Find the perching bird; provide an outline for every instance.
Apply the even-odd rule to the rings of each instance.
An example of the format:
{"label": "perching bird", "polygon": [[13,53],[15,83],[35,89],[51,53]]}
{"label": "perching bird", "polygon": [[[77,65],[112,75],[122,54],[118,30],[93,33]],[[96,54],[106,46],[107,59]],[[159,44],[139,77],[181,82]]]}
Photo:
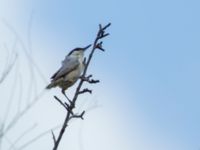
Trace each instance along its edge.
{"label": "perching bird", "polygon": [[82,73],[84,69],[84,51],[90,47],[92,45],[89,45],[83,48],[76,48],[74,49],[70,52],[69,53],[62,62],[62,65],[60,69],[55,73],[53,75],[51,78],[51,82],[46,88],[46,89],[50,89],[58,86],[59,87],[60,87],[63,94],[67,97],[65,93],[65,89],[66,90],[70,87],[78,80]]}

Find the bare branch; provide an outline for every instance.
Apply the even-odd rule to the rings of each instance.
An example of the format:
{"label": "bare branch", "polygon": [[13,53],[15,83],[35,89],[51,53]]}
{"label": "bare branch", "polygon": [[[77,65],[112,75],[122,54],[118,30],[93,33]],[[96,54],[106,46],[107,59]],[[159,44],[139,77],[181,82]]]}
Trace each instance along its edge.
{"label": "bare branch", "polygon": [[54,96],[55,99],[68,111],[69,111],[69,109],[68,105],[67,105],[60,100],[57,96]]}
{"label": "bare branch", "polygon": [[33,143],[37,141],[48,134],[55,130],[59,129],[61,126],[62,125],[58,125],[56,126],[41,133],[35,137],[24,144],[19,147],[18,150],[22,150],[29,146]]}
{"label": "bare branch", "polygon": [[40,75],[41,79],[46,83],[48,83],[46,80],[46,79],[39,67],[36,63],[32,57],[30,53],[28,53],[28,51],[22,39],[18,33],[13,26],[12,26],[7,22],[8,21],[4,19],[2,20],[5,25],[15,36],[19,42],[21,46],[23,51],[24,51],[24,53],[31,64],[30,66],[34,66],[37,71],[38,75]]}
{"label": "bare branch", "polygon": [[99,24],[99,30],[102,30],[102,26],[103,25]]}
{"label": "bare branch", "polygon": [[17,59],[17,56],[19,55],[15,54],[14,59],[14,61],[13,59],[7,67],[2,74],[0,78],[0,84],[3,82],[8,75],[12,69]]}
{"label": "bare branch", "polygon": [[[9,55],[8,59],[7,60],[6,66],[3,72],[2,77],[0,74],[0,84],[5,80],[8,75],[12,70],[13,68],[16,69],[15,75],[13,79],[14,86],[12,86],[13,90],[9,88],[10,95],[10,99],[8,102],[7,108],[5,113],[5,117],[3,117],[3,121],[2,126],[0,124],[0,144],[3,138],[4,138],[8,141],[9,139],[7,134],[10,130],[14,128],[15,126],[20,120],[27,112],[29,110],[37,103],[46,90],[42,90],[41,93],[37,91],[36,78],[36,74],[37,72],[39,76],[45,83],[46,81],[44,77],[44,76],[37,65],[33,58],[32,54],[31,31],[32,19],[32,15],[28,26],[28,44],[24,43],[20,35],[7,21],[3,19],[3,22],[5,25],[14,36],[15,40],[16,39],[13,45],[11,53],[13,55]],[[26,86],[28,86],[27,92],[22,92],[23,84],[21,78],[22,77],[17,74],[20,74],[18,66],[19,65],[18,57],[19,59],[21,58],[21,54],[19,58],[18,56],[17,58],[18,54],[16,50],[16,47],[23,51],[21,52],[26,55],[24,55],[26,59],[30,73],[30,79],[31,79],[29,83],[26,83]],[[29,132],[29,130],[26,130],[14,143],[10,142],[9,144],[11,145],[10,149],[14,149],[16,142],[18,142],[23,136]],[[12,102],[12,99],[17,101],[18,101],[17,108],[17,112],[13,111],[11,107]],[[20,108],[21,103],[22,99],[28,100],[27,101],[27,105],[23,107],[25,108]],[[18,96],[16,98],[14,92],[15,94],[16,88],[19,92]],[[8,113],[12,111],[12,117],[13,118],[9,117],[11,113]],[[5,48],[9,50],[5,43]],[[18,77],[19,79],[20,77],[19,82],[18,81]],[[26,94],[28,96],[23,96]],[[17,85],[15,88],[15,84]],[[9,118],[9,122],[7,121]],[[34,95],[31,94],[36,94]]]}
{"label": "bare branch", "polygon": [[96,80],[92,79],[88,81],[90,84],[95,84],[100,82],[100,80]]}
{"label": "bare branch", "polygon": [[[102,51],[105,51],[105,48],[104,50],[102,46],[103,42],[102,41],[96,45],[96,48]],[[102,37],[103,37],[103,36],[102,35]]]}
{"label": "bare branch", "polygon": [[3,133],[4,134],[5,134],[19,121],[21,117],[23,117],[29,109],[33,107],[39,100],[43,95],[45,91],[44,89],[43,91],[34,98],[30,104],[25,107],[27,108],[25,108],[15,116],[5,129]]}
{"label": "bare branch", "polygon": [[100,81],[98,80],[89,79],[93,76],[91,75],[90,75],[87,77],[85,77],[90,63],[94,53],[96,49],[99,49],[103,51],[105,50],[102,48],[102,44],[103,42],[99,40],[109,35],[108,33],[105,33],[105,30],[111,25],[110,23],[103,27],[100,23],[99,28],[99,30],[95,39],[93,43],[93,46],[91,51],[87,59],[84,60],[85,68],[83,72],[82,77],[80,77],[80,81],[77,87],[73,98],[71,103],[69,104],[68,108],[70,108],[70,110],[68,110],[63,124],[58,136],[58,137],[54,143],[54,145],[53,150],[57,150],[60,142],[62,138],[67,126],[68,126],[69,121],[74,118],[79,118],[83,119],[83,114],[84,116],[85,112],[84,110],[80,115],[72,114],[71,113],[73,109],[74,109],[76,105],[76,101],[77,101],[79,95],[87,92],[92,93],[92,91],[88,89],[85,89],[81,91],[81,88],[83,84],[85,81],[89,83],[97,83]]}
{"label": "bare branch", "polygon": [[88,93],[92,94],[92,90],[90,90],[86,88],[84,89],[81,91],[80,90],[78,94],[81,94]]}
{"label": "bare branch", "polygon": [[99,83],[101,81],[97,80],[91,79],[92,75],[90,75],[86,77],[82,76],[80,77],[82,80],[87,82],[91,84]]}
{"label": "bare branch", "polygon": [[111,27],[111,23],[108,23],[107,25],[102,28],[102,31],[106,30],[110,25]]}
{"label": "bare branch", "polygon": [[24,134],[23,132],[22,135],[17,138],[12,144],[9,149],[9,150],[13,149],[18,142],[26,135],[32,131],[37,125],[35,123],[34,125],[25,131],[24,130]]}
{"label": "bare branch", "polygon": [[52,130],[51,131],[54,143],[55,144],[56,143],[56,139],[54,134]]}

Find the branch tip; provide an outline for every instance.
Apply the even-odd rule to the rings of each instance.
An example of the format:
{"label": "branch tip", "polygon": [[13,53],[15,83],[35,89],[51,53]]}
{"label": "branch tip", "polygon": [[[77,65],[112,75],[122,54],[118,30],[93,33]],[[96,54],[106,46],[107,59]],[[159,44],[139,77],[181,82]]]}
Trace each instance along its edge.
{"label": "branch tip", "polygon": [[99,30],[102,30],[102,26],[103,25],[99,24]]}
{"label": "branch tip", "polygon": [[112,23],[109,23],[103,27],[102,30],[104,30],[108,28],[111,24]]}

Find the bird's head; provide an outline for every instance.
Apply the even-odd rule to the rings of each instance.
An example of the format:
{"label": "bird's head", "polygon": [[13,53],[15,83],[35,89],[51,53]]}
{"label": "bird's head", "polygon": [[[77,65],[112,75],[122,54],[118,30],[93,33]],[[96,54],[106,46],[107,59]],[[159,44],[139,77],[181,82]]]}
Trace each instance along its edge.
{"label": "bird's head", "polygon": [[69,51],[68,57],[69,56],[81,57],[82,55],[82,58],[84,53],[91,45],[91,44],[87,46],[82,48],[77,48],[73,49],[70,53]]}

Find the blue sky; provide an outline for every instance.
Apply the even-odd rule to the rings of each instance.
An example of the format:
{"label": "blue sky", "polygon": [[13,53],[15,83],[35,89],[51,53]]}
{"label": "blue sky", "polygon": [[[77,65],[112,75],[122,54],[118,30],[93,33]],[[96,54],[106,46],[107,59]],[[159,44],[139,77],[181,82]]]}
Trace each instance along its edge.
{"label": "blue sky", "polygon": [[[84,46],[92,42],[95,36],[99,23],[106,24],[111,21],[112,25],[108,31],[112,35],[104,40],[105,53],[99,52],[95,54],[95,58],[92,63],[90,70],[94,75],[102,81],[101,84],[94,86],[94,96],[87,96],[88,99],[96,97],[102,106],[98,110],[90,113],[84,124],[83,134],[85,149],[93,149],[98,145],[99,149],[122,149],[131,150],[135,149],[140,150],[198,150],[200,147],[199,143],[200,139],[200,111],[199,107],[200,103],[200,87],[199,70],[200,62],[199,58],[200,54],[200,23],[199,18],[200,12],[199,8],[200,2],[196,0],[169,0],[165,1],[153,0],[131,0],[108,0],[95,1],[89,0],[82,1],[78,0],[69,1],[59,0],[53,0],[49,1],[45,0],[37,1],[30,0],[26,1],[0,0],[1,6],[0,17],[6,20],[16,28],[26,42],[27,24],[32,13],[33,17],[33,22],[31,27],[33,56],[42,69],[47,81],[50,76],[59,66],[61,61],[69,50],[77,46]],[[44,98],[49,99],[56,93],[60,91],[53,90]],[[55,104],[49,102],[49,113],[53,109],[58,109],[53,108]],[[97,138],[99,142],[91,141],[91,136]],[[114,141],[110,146],[109,139]],[[39,118],[38,123],[44,125]],[[42,106],[36,109],[40,110],[44,104]]]}

